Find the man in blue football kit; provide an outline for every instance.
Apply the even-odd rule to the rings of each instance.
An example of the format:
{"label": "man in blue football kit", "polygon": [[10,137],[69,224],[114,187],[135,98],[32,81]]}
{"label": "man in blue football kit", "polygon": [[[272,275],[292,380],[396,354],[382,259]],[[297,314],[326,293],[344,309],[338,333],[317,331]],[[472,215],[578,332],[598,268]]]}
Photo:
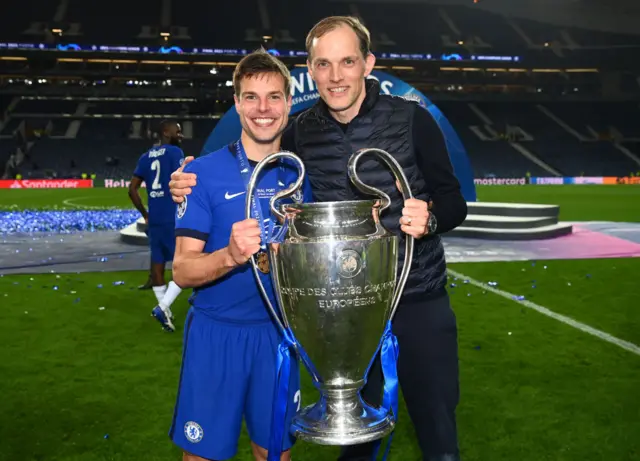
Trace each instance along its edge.
{"label": "man in blue football kit", "polygon": [[[280,150],[280,136],[287,123],[291,101],[289,72],[283,64],[263,50],[247,55],[238,65],[234,74],[235,99],[243,130],[239,141],[195,160],[187,168],[198,175],[198,184],[192,188],[192,194],[178,207],[175,233],[177,238],[173,268],[175,281],[182,287],[194,287],[190,308],[185,325],[183,360],[176,406],[169,437],[184,451],[183,461],[224,460],[235,456],[244,415],[256,461],[266,460],[270,434],[272,407],[276,384],[277,352],[281,336],[260,293],[249,259],[257,252],[262,281],[272,304],[276,306],[274,290],[271,282],[260,223],[272,231],[278,220],[270,213],[269,200],[276,192],[296,182],[297,170],[286,162],[275,162],[263,170],[256,188],[256,211],[252,219],[245,219],[245,204],[247,185],[255,164],[269,154]],[[291,366],[286,427],[301,405],[298,366],[295,359]],[[293,438],[287,434],[282,447],[281,460],[289,460]],[[312,201],[309,184],[305,182],[304,193],[293,197],[295,201]]]}
{"label": "man in blue football kit", "polygon": [[[159,321],[166,331],[175,331],[172,319],[171,306],[182,290],[173,280],[167,286],[165,282],[165,264],[173,260],[175,249],[174,231],[176,207],[171,198],[169,188],[170,174],[181,165],[184,159],[184,154],[180,146],[183,137],[180,124],[174,121],[166,120],[161,122],[159,130],[160,144],[155,146],[141,156],[139,160],[129,187],[129,196],[135,207],[139,210],[148,226],[148,233],[151,256],[151,275],[153,290],[159,303],[152,311],[152,315]],[[148,211],[144,208],[139,192],[143,181],[146,185],[148,200]]]}

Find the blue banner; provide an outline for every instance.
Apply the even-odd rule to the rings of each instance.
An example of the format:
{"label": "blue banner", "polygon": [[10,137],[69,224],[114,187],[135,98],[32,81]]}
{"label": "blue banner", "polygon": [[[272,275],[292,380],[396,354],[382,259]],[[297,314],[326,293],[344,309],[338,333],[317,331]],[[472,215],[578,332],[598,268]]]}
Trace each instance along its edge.
{"label": "blue banner", "polygon": [[[381,85],[381,93],[399,96],[416,101],[433,115],[439,126],[444,136],[454,172],[460,183],[463,196],[469,202],[477,201],[472,167],[461,141],[454,129],[440,110],[423,94],[405,82],[389,74],[374,70],[370,77],[378,80]],[[219,121],[206,142],[201,155],[207,154],[236,141],[240,137],[241,127],[238,115],[233,106]],[[317,100],[319,96],[314,83],[306,68],[296,68],[291,72],[292,78],[292,94],[293,102],[290,115],[296,114],[312,106]]]}

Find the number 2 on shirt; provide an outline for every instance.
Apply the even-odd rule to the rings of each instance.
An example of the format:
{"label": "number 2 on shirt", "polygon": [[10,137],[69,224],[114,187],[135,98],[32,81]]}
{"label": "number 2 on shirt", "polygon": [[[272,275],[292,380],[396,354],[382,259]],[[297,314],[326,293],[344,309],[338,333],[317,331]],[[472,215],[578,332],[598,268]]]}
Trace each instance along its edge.
{"label": "number 2 on shirt", "polygon": [[162,186],[159,181],[160,176],[161,172],[161,165],[160,160],[155,159],[152,163],[151,166],[151,170],[156,172],[155,178],[152,185],[152,189],[155,190],[160,189]]}

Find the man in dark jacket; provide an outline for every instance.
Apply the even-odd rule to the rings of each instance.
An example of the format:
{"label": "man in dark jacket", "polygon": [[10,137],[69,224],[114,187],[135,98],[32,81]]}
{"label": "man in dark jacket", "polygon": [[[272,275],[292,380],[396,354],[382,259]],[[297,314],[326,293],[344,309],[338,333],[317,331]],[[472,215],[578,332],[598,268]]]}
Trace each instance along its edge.
{"label": "man in dark jacket", "polygon": [[[348,17],[329,17],[316,24],[307,37],[308,67],[320,94],[318,102],[295,119],[283,134],[282,148],[297,153],[305,163],[315,200],[319,202],[367,199],[351,183],[347,175],[347,165],[350,155],[361,148],[380,148],[392,154],[404,170],[415,198],[404,202],[390,170],[374,158],[363,158],[358,173],[364,183],[384,191],[390,196],[392,204],[382,217],[385,227],[400,237],[399,272],[404,258],[404,233],[416,238],[412,268],[392,326],[400,347],[398,372],[404,398],[418,438],[424,461],[459,461],[455,411],[459,400],[457,330],[456,321],[446,290],[446,266],[444,248],[439,235],[458,226],[466,217],[467,207],[451,165],[443,135],[431,114],[415,103],[399,97],[380,95],[380,85],[376,80],[367,78],[373,69],[376,58],[370,53],[370,34],[358,20]],[[363,396],[371,404],[380,404],[382,391],[382,372],[378,359],[371,370]],[[171,189],[174,201],[180,203],[197,179],[178,170],[172,177]],[[345,447],[339,457],[340,461],[370,461],[374,443]]]}

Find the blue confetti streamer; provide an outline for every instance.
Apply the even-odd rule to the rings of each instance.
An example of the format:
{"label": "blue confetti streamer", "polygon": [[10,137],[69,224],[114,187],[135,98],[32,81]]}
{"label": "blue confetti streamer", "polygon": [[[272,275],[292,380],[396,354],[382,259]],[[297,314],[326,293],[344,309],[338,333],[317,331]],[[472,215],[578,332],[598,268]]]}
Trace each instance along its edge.
{"label": "blue confetti streamer", "polygon": [[19,233],[48,232],[59,234],[71,234],[76,232],[87,231],[93,232],[107,230],[119,230],[129,225],[138,219],[140,215],[136,210],[83,210],[61,211],[51,210],[47,211],[37,210],[28,210],[24,211],[0,211],[0,235],[4,236]]}

